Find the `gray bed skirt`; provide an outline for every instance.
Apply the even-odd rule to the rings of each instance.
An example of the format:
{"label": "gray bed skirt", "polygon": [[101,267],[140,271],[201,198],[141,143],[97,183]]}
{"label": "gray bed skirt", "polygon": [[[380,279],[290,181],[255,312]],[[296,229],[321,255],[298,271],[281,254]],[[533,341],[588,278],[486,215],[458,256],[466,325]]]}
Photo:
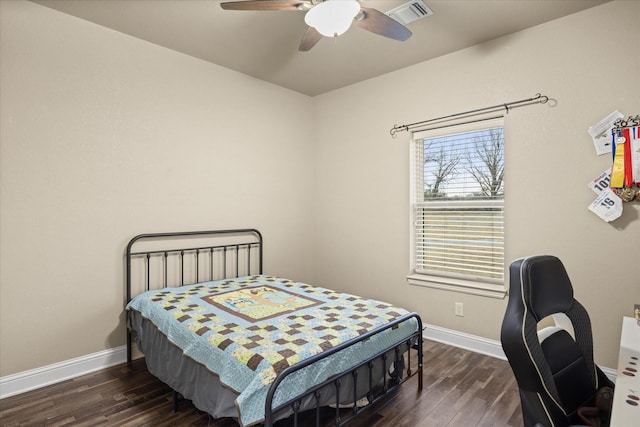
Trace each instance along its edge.
{"label": "gray bed skirt", "polygon": [[[232,418],[239,420],[238,409],[234,403],[239,394],[221,383],[218,376],[201,364],[184,355],[181,349],[170,342],[164,334],[160,332],[154,324],[134,310],[128,312],[128,327],[135,332],[137,347],[144,355],[149,372],[187,399],[193,402],[195,407],[209,414],[214,418]],[[354,398],[354,379],[352,375],[345,376],[340,380],[339,393],[343,405],[349,405],[366,396],[369,389],[369,368],[361,366],[356,377],[358,385]],[[319,398],[308,396],[302,399],[299,411],[336,404],[336,387],[331,385],[322,389]],[[380,384],[392,365],[393,358],[390,353],[387,366],[383,367],[376,363],[371,374],[375,384]],[[293,410],[288,408],[276,414],[275,419],[283,419],[293,414]]]}

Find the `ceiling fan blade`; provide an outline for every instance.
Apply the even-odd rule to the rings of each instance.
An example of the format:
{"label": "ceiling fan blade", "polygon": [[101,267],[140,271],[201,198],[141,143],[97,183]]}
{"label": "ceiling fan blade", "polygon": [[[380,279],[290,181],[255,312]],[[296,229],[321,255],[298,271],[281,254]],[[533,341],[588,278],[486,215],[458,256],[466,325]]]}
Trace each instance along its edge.
{"label": "ceiling fan blade", "polygon": [[299,51],[308,51],[315,46],[318,42],[323,37],[316,29],[312,27],[308,27],[308,28],[299,46]]}
{"label": "ceiling fan blade", "polygon": [[412,33],[411,31],[401,24],[383,13],[375,9],[362,7],[360,13],[355,19],[354,24],[359,27],[368,31],[393,39],[400,41],[404,41],[411,37]]}
{"label": "ceiling fan blade", "polygon": [[281,10],[300,10],[298,6],[304,5],[309,2],[301,0],[251,0],[247,1],[239,1],[225,2],[221,3],[221,7],[226,10],[249,10],[258,11]]}

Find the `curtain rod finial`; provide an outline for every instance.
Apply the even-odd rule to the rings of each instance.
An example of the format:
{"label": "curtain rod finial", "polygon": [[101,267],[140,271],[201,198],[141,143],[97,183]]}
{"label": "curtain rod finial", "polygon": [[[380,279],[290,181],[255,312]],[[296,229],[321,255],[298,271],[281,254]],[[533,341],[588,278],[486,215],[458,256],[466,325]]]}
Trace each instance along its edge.
{"label": "curtain rod finial", "polygon": [[393,128],[390,131],[390,135],[395,139],[399,131],[407,131],[409,130],[408,125],[400,125],[394,124]]}

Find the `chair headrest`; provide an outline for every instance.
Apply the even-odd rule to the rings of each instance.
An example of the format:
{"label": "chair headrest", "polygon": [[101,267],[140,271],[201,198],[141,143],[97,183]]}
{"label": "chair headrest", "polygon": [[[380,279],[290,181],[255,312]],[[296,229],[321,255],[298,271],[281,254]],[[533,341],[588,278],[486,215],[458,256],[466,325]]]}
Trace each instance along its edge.
{"label": "chair headrest", "polygon": [[546,255],[525,258],[520,265],[520,280],[523,300],[527,307],[538,321],[551,314],[568,312],[574,302],[573,289],[568,275],[562,263],[557,257]]}

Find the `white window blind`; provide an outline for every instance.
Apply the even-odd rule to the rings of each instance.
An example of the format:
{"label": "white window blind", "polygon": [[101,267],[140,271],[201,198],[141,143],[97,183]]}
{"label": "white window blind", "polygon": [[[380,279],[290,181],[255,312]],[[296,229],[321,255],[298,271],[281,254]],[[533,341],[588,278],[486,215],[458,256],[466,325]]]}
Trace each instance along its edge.
{"label": "white window blind", "polygon": [[414,135],[415,182],[413,215],[414,223],[413,249],[415,274],[453,279],[448,283],[472,282],[504,285],[504,133],[501,119],[470,126],[423,132]]}

